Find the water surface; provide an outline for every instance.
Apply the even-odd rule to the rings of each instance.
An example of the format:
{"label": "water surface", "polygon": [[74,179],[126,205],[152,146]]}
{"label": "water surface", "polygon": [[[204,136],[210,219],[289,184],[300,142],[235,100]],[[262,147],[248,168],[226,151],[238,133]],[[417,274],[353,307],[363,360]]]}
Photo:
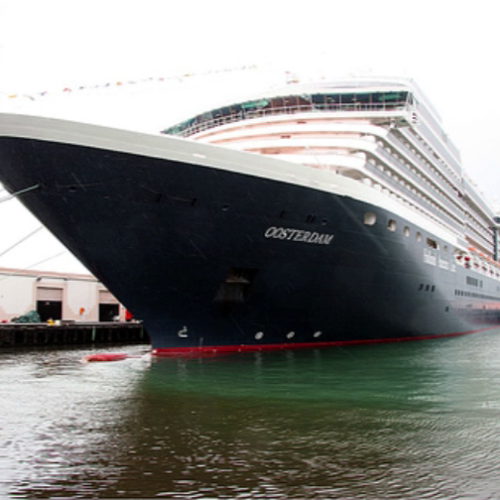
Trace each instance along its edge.
{"label": "water surface", "polygon": [[14,498],[452,498],[497,498],[500,486],[500,330],[451,339],[313,350],[252,353],[200,358],[141,358],[147,346],[131,346],[119,348],[139,357],[111,363],[80,363],[81,357],[94,351],[88,349],[3,351],[0,355],[0,396],[2,403],[0,434],[0,496]]}

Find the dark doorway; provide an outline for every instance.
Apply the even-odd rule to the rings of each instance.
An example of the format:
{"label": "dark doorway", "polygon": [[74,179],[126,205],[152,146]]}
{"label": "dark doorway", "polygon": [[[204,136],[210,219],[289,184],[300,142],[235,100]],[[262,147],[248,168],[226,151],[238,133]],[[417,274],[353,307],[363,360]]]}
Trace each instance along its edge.
{"label": "dark doorway", "polygon": [[39,315],[42,322],[45,322],[50,319],[54,320],[58,320],[62,319],[62,302],[58,301],[53,301],[37,300],[37,312]]}
{"label": "dark doorway", "polygon": [[109,322],[114,321],[115,316],[119,316],[119,304],[99,304],[99,321],[104,322]]}

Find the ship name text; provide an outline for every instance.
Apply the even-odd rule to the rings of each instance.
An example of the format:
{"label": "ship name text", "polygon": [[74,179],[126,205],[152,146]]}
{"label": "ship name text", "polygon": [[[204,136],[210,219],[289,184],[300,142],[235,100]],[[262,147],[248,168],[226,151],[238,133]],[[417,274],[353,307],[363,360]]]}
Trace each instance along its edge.
{"label": "ship name text", "polygon": [[272,226],[265,231],[264,236],[268,238],[316,244],[329,245],[333,239],[334,235],[323,233],[313,232],[290,228],[276,227]]}

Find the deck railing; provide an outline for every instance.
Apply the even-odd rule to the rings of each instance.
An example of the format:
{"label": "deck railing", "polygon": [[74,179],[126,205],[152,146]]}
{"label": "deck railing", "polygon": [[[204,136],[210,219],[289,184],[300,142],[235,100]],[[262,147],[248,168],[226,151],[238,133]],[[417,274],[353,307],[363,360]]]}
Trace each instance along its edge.
{"label": "deck railing", "polygon": [[239,110],[225,115],[218,115],[218,110],[202,115],[190,120],[164,130],[166,134],[188,137],[197,133],[231,123],[269,116],[294,114],[303,113],[328,112],[392,112],[396,111],[401,112],[410,111],[411,106],[406,103],[337,103],[289,105],[258,109]]}

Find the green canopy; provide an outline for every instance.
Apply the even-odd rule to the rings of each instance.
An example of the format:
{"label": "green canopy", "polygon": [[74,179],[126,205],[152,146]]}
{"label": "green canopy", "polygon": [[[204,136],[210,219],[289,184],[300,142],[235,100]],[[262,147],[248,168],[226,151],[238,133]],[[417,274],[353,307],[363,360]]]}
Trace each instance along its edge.
{"label": "green canopy", "polygon": [[269,101],[265,99],[260,99],[262,100],[246,102],[242,104],[241,107],[245,110],[253,108],[262,108],[268,105]]}

